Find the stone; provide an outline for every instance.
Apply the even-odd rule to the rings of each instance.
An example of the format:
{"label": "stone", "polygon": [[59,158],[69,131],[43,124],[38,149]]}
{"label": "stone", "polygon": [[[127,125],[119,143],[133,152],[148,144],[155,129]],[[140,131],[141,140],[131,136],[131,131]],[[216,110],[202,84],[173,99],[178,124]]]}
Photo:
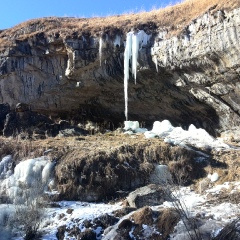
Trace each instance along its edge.
{"label": "stone", "polygon": [[87,240],[91,240],[96,239],[96,233],[91,229],[87,229],[83,232],[81,232],[80,235],[79,233],[77,237],[79,237],[76,239]]}
{"label": "stone", "polygon": [[27,104],[21,103],[17,103],[15,109],[16,112],[23,112],[30,111],[30,106]]}
{"label": "stone", "polygon": [[58,240],[63,240],[65,235],[64,236],[66,229],[66,225],[58,227],[57,231],[56,236]]}
{"label": "stone", "polygon": [[129,204],[130,207],[139,208],[146,206],[151,206],[160,205],[165,201],[168,199],[169,199],[166,193],[162,187],[155,184],[151,184],[137,189],[129,194],[127,198],[127,200]]}
{"label": "stone", "polygon": [[151,173],[150,178],[150,183],[159,184],[163,185],[166,184],[171,184],[173,182],[172,178],[171,173],[170,173],[167,165],[156,165],[154,171]]}
{"label": "stone", "polygon": [[16,136],[23,133],[26,135],[32,135],[35,130],[37,132],[42,130],[45,131],[46,129],[46,124],[52,123],[52,120],[45,116],[31,111],[24,111],[14,112],[12,111],[6,115],[6,117],[3,131],[3,135],[7,137],[12,136]]}
{"label": "stone", "polygon": [[93,220],[93,223],[97,226],[99,226],[103,228],[104,229],[115,224],[119,221],[119,219],[115,217],[108,214],[104,214],[102,215],[97,218]]}

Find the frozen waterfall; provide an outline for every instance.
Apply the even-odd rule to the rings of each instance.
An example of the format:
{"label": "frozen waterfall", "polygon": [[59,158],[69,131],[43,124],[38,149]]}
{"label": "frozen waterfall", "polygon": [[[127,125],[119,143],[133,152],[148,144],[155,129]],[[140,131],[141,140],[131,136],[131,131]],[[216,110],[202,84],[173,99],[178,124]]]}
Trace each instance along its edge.
{"label": "frozen waterfall", "polygon": [[135,85],[136,83],[137,70],[138,58],[138,53],[141,48],[148,43],[149,39],[150,39],[151,35],[147,35],[143,30],[141,30],[137,32],[132,31],[127,33],[126,40],[124,55],[124,89],[125,109],[125,117],[127,121],[128,119],[128,85],[130,65],[131,65],[131,71],[133,76],[135,80]]}
{"label": "frozen waterfall", "polygon": [[14,164],[13,160],[11,156],[7,156],[0,160],[0,196],[5,196],[15,203],[21,201],[22,201],[21,197],[24,191],[32,192],[34,195],[42,193],[49,190],[50,185],[52,186],[53,182],[53,178],[54,170],[55,163],[53,162],[46,156],[22,161],[15,166],[14,171],[13,168]]}

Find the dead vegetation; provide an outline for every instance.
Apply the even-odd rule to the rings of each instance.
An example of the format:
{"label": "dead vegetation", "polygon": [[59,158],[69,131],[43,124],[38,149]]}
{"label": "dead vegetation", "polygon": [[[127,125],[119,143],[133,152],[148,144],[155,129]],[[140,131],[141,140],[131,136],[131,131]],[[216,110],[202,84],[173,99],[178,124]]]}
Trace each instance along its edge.
{"label": "dead vegetation", "polygon": [[37,34],[44,34],[49,37],[62,38],[75,38],[93,36],[98,36],[107,33],[110,38],[115,36],[117,34],[122,34],[134,28],[139,29],[143,29],[146,31],[153,31],[157,29],[162,29],[167,31],[169,35],[178,34],[192,21],[206,12],[210,12],[211,14],[219,10],[231,10],[240,7],[240,3],[239,0],[204,0],[200,1],[196,0],[186,0],[178,4],[161,9],[156,9],[149,12],[142,11],[142,12],[119,15],[104,17],[83,18],[63,17],[49,17],[30,20],[22,23],[12,28],[0,31],[0,48],[14,45],[16,40],[24,40],[33,37]]}
{"label": "dead vegetation", "polygon": [[32,141],[28,140],[19,140],[16,138],[8,138],[0,137],[0,159],[8,155],[12,155],[13,159],[17,161],[23,160],[27,158],[40,156],[42,153],[41,149],[38,148],[38,146],[34,145]]}

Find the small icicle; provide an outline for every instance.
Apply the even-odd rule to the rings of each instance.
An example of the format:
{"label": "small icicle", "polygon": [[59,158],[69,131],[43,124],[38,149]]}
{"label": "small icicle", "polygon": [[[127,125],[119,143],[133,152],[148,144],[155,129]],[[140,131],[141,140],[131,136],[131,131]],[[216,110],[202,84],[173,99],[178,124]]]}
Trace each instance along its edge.
{"label": "small icicle", "polygon": [[136,84],[137,68],[138,51],[139,49],[139,35],[137,34],[132,34],[132,75],[134,76],[135,84]]}
{"label": "small icicle", "polygon": [[121,42],[121,38],[118,34],[115,38],[114,42],[113,43],[116,48],[117,44],[120,48]]}
{"label": "small icicle", "polygon": [[99,53],[100,65],[101,67],[102,61],[102,47],[103,41],[101,37],[100,36],[99,43]]}
{"label": "small icicle", "polygon": [[158,71],[158,66],[157,55],[154,55],[154,61],[156,68],[157,73]]}

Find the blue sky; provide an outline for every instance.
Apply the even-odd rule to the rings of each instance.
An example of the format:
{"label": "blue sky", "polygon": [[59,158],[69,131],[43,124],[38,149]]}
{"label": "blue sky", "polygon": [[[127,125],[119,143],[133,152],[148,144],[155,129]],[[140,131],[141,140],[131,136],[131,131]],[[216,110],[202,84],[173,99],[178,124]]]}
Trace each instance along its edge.
{"label": "blue sky", "polygon": [[120,14],[133,11],[139,11],[143,9],[147,11],[151,10],[154,7],[159,8],[164,7],[168,5],[172,5],[180,1],[174,0],[126,0],[122,1],[110,0],[2,0],[0,8],[0,29],[12,27],[22,22],[35,18],[53,16],[57,16],[62,17],[66,16],[71,17],[83,17],[104,16],[111,15]]}

